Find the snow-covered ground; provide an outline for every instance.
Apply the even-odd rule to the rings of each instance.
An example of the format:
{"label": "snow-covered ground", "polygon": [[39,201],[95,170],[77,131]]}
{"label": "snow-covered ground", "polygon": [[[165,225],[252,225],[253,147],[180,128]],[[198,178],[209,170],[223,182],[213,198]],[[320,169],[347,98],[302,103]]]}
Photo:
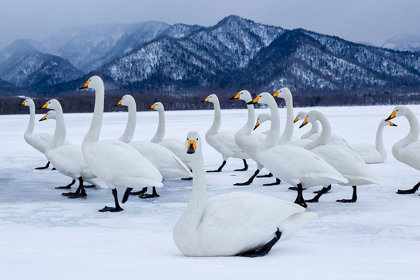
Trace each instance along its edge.
{"label": "snow-covered ground", "polygon": [[[357,204],[336,204],[335,199],[351,198],[351,187],[334,186],[331,192],[323,196],[318,204],[310,204],[308,210],[316,212],[320,215],[288,241],[277,244],[267,257],[253,259],[234,257],[212,258],[191,258],[183,256],[172,241],[172,229],[191,195],[191,181],[165,181],[164,187],[157,190],[162,197],[144,201],[133,195],[123,207],[125,211],[117,213],[100,213],[96,211],[106,205],[113,206],[113,201],[110,189],[88,189],[88,198],[73,200],[61,196],[62,191],[53,188],[71,181],[56,171],[33,169],[46,163],[45,157],[24,142],[23,136],[29,115],[0,116],[0,274],[2,279],[231,279],[388,279],[418,279],[420,248],[420,197],[416,194],[403,196],[395,194],[398,188],[410,188],[420,180],[420,172],[395,160],[390,152],[393,144],[408,132],[408,122],[403,118],[394,119],[398,127],[385,127],[384,137],[389,159],[384,164],[369,165],[381,180],[381,185],[359,187]],[[349,143],[374,143],[378,122],[391,114],[392,106],[364,107],[318,108],[329,118],[333,131],[345,137]],[[232,172],[236,168],[242,167],[242,160],[230,159],[222,172],[207,174],[209,196],[229,192],[246,191],[264,194],[292,202],[296,194],[283,183],[279,186],[263,187],[261,183],[272,182],[272,178],[258,179],[249,187],[236,187],[232,183],[245,181],[254,171],[255,164],[250,162],[250,169],[246,172]],[[196,130],[203,136],[213,120],[213,110],[167,112],[167,137],[185,139],[188,130]],[[89,126],[91,114],[66,114],[68,139],[73,143],[80,144]],[[125,128],[127,113],[105,113],[101,139],[118,138]],[[157,112],[139,112],[135,140],[149,140],[154,134],[158,120]],[[222,130],[237,130],[246,122],[245,110],[223,110],[222,115]],[[204,150],[207,169],[218,168],[222,157],[206,144]],[[36,123],[36,132],[53,132],[55,121]],[[305,198],[312,198],[314,188],[304,192]],[[299,137],[308,127],[298,130],[296,125],[294,134]],[[420,118],[420,106],[410,106],[414,110]],[[259,128],[260,132],[268,129],[268,122]],[[285,110],[281,108],[281,116],[284,124]],[[262,109],[256,112],[267,112]]]}

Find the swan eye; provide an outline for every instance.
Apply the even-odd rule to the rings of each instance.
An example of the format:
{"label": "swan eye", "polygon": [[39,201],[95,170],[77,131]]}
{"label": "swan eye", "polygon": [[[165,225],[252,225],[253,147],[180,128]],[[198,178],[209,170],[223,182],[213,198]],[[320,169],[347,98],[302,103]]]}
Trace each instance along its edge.
{"label": "swan eye", "polygon": [[198,137],[196,140],[198,141]]}

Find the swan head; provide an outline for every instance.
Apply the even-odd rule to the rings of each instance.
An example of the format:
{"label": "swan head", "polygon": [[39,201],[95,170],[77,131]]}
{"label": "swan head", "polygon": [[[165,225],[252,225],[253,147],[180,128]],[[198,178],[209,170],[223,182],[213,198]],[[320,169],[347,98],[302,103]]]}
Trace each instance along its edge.
{"label": "swan head", "polygon": [[300,128],[304,127],[306,124],[314,122],[318,120],[320,115],[324,115],[322,113],[316,110],[313,110],[308,113],[307,114],[303,122],[299,127]]}
{"label": "swan head", "polygon": [[43,121],[50,119],[56,119],[56,112],[53,110],[49,111],[48,111],[46,115],[45,115],[39,120],[40,122]]}
{"label": "swan head", "polygon": [[401,105],[395,106],[391,114],[385,121],[388,121],[396,117],[405,116],[406,116],[407,113],[411,111],[410,109],[405,106]]}
{"label": "swan head", "polygon": [[267,113],[263,113],[258,115],[257,120],[255,126],[253,130],[255,130],[258,126],[267,121],[271,121],[271,115]]}
{"label": "swan head", "polygon": [[303,120],[308,114],[308,113],[304,111],[300,111],[296,116],[294,120],[294,123],[298,122],[299,120]]}
{"label": "swan head", "polygon": [[34,106],[34,101],[31,99],[28,99],[24,100],[21,104],[20,102],[19,106],[25,106],[29,107],[30,106]]}
{"label": "swan head", "polygon": [[47,101],[44,105],[39,108],[40,109],[45,109],[56,110],[62,107],[61,106],[61,105],[59,101],[55,99],[50,99],[52,100]]}
{"label": "swan head", "polygon": [[274,93],[273,92],[273,97],[284,98],[282,99],[290,98],[292,95],[289,89],[285,87],[286,88],[282,88]]}
{"label": "swan head", "polygon": [[270,98],[272,100],[274,99],[270,93],[266,92],[262,92],[255,98],[250,102],[246,103],[249,104],[258,104],[256,103],[262,104],[266,104],[270,102]]}
{"label": "swan head", "polygon": [[218,103],[219,101],[219,100],[216,94],[212,94],[208,96],[202,101],[205,102]]}
{"label": "swan head", "polygon": [[234,100],[240,99],[238,100],[245,100],[243,101],[248,102],[252,101],[252,97],[250,92],[246,90],[243,90],[239,92],[234,96],[229,99]]}
{"label": "swan head", "polygon": [[92,77],[88,79],[88,80],[83,86],[79,88],[80,90],[83,89],[91,88],[95,89],[100,87],[101,85],[103,88],[103,80],[98,76],[92,76]]}
{"label": "swan head", "polygon": [[149,109],[150,109],[158,111],[163,111],[164,109],[164,105],[160,102],[156,102],[150,106]]}
{"label": "swan head", "polygon": [[187,135],[186,141],[185,144],[186,148],[186,152],[189,154],[194,154],[197,150],[201,151],[201,146],[202,144],[200,135],[195,131],[190,131]]}
{"label": "swan head", "polygon": [[127,94],[126,96],[125,94],[115,106],[128,106],[133,102],[135,102],[134,98],[131,95]]}

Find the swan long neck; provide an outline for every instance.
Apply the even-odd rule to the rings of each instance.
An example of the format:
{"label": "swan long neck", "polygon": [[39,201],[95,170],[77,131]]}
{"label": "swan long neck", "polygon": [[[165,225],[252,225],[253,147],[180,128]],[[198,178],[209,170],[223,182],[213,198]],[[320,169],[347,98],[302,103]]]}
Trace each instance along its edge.
{"label": "swan long neck", "polygon": [[127,143],[131,142],[133,138],[135,132],[136,124],[136,114],[137,110],[135,102],[130,102],[127,107],[128,107],[128,119],[126,127],[124,132],[120,138],[118,139],[121,141]]}
{"label": "swan long neck", "polygon": [[301,137],[301,139],[306,139],[310,137],[312,135],[319,132],[319,126],[318,121],[315,121],[311,122],[312,127],[311,128],[308,132],[304,133]]}
{"label": "swan long neck", "polygon": [[269,106],[271,113],[271,122],[270,129],[265,141],[261,144],[261,149],[265,150],[275,146],[277,143],[279,138],[280,130],[280,119],[277,104],[274,99],[274,98],[267,100],[267,105]]}
{"label": "swan long neck", "polygon": [[248,114],[248,118],[246,124],[237,132],[243,135],[248,135],[252,133],[254,125],[255,125],[255,114],[254,105],[252,104],[248,104],[250,105],[247,105]]}
{"label": "swan long neck", "polygon": [[331,128],[330,124],[328,120],[322,113],[318,112],[314,112],[316,115],[316,119],[318,119],[322,126],[322,131],[319,137],[312,141],[308,143],[305,147],[305,149],[310,150],[319,146],[327,144],[331,136]]}
{"label": "swan long neck", "polygon": [[394,145],[405,146],[413,142],[418,140],[420,131],[419,124],[419,123],[416,117],[412,111],[408,109],[406,114],[405,115],[408,121],[410,126],[410,130],[407,136],[402,139]]}
{"label": "swan long neck", "polygon": [[60,146],[64,143],[66,136],[66,128],[63,115],[63,112],[61,108],[57,108],[55,109],[56,115],[55,119],[56,121],[56,126],[54,134],[52,140],[49,144],[47,148],[48,150],[51,149],[56,148]]}
{"label": "swan long neck", "polygon": [[157,143],[162,141],[165,135],[165,121],[166,123],[165,116],[165,111],[161,109],[162,110],[158,110],[159,117],[159,121],[157,130],[154,136],[151,140],[151,142]]}
{"label": "swan long neck", "polygon": [[293,104],[293,97],[290,95],[288,95],[284,98],[285,100],[287,112],[286,120],[285,129],[282,135],[279,140],[279,143],[283,143],[290,142],[292,139],[293,134],[294,130],[294,123]]}
{"label": "swan long neck", "polygon": [[378,127],[376,135],[376,138],[375,145],[377,149],[382,156],[386,158],[387,154],[384,146],[383,137],[383,131],[386,124],[386,122],[382,120],[379,124]]}
{"label": "swan long neck", "polygon": [[30,119],[28,125],[28,126],[25,132],[25,135],[33,135],[35,120],[35,104],[32,102],[28,102],[29,104]]}
{"label": "swan long neck", "polygon": [[197,149],[196,153],[190,155],[193,174],[193,187],[191,196],[187,206],[179,219],[182,223],[182,227],[184,230],[183,235],[190,238],[192,240],[200,224],[206,205],[207,198],[206,193],[206,174],[203,157],[202,151]]}
{"label": "swan long neck", "polygon": [[94,112],[91,123],[90,127],[83,141],[82,147],[83,146],[84,146],[88,143],[90,143],[98,141],[99,139],[100,134],[102,125],[104,106],[104,88],[103,84],[99,84],[95,90],[95,103]]}
{"label": "swan long neck", "polygon": [[210,129],[209,128],[209,132],[216,133],[218,132],[221,126],[221,113],[220,104],[218,100],[214,102],[213,101],[214,107],[214,118],[213,123]]}

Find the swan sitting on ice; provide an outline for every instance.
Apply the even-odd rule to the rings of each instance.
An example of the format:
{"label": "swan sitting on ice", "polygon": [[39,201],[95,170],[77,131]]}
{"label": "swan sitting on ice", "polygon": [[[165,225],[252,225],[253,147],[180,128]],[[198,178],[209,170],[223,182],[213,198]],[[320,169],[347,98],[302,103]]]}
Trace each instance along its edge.
{"label": "swan sitting on ice", "polygon": [[277,241],[284,241],[293,236],[295,232],[317,215],[313,213],[305,212],[304,208],[294,204],[263,195],[243,192],[236,192],[228,194],[219,195],[208,200],[206,196],[206,175],[202,151],[202,139],[197,132],[188,132],[185,150],[190,155],[193,166],[193,191],[187,206],[177,222],[173,231],[173,238],[176,245],[183,254],[187,256],[209,257],[214,256],[231,256],[258,257],[266,255]]}
{"label": "swan sitting on ice", "polygon": [[207,143],[211,146],[218,152],[222,155],[223,161],[221,165],[217,170],[206,171],[209,172],[221,172],[229,157],[242,159],[244,163],[244,169],[236,169],[233,171],[245,171],[249,168],[246,159],[250,157],[236,144],[235,139],[235,134],[231,131],[227,131],[219,132],[221,125],[221,112],[219,100],[215,94],[212,94],[205,98],[204,102],[208,102],[213,103],[214,107],[214,117],[213,124],[207,132],[205,136]]}
{"label": "swan sitting on ice", "polygon": [[92,76],[80,89],[91,88],[95,90],[95,101],[94,112],[90,127],[83,141],[82,148],[84,157],[87,164],[91,171],[109,187],[112,188],[112,192],[114,199],[115,207],[105,207],[99,210],[101,212],[118,212],[123,210],[118,203],[118,196],[116,187],[128,188],[149,187],[162,187],[162,176],[158,170],[144,157],[135,149],[129,145],[119,140],[105,140],[99,141],[99,138],[102,125],[104,106],[104,84],[101,78],[97,76]]}
{"label": "swan sitting on ice", "polygon": [[[392,152],[394,157],[399,161],[404,163],[420,171],[420,142],[419,138],[420,128],[418,120],[414,114],[409,108],[405,106],[400,105],[395,107],[390,116],[385,120],[387,121],[397,117],[405,116],[408,121],[410,126],[410,130],[407,136],[402,139],[394,144],[392,148]],[[404,190],[398,190],[397,194],[410,194],[414,193],[418,190],[420,186],[420,181],[412,189]]]}

